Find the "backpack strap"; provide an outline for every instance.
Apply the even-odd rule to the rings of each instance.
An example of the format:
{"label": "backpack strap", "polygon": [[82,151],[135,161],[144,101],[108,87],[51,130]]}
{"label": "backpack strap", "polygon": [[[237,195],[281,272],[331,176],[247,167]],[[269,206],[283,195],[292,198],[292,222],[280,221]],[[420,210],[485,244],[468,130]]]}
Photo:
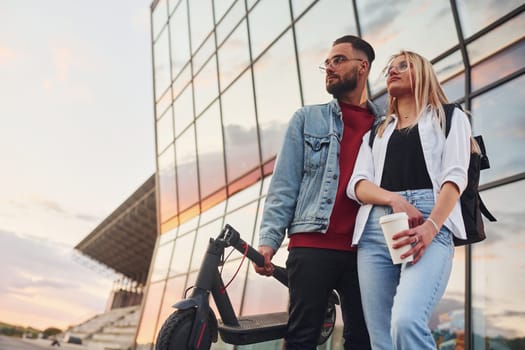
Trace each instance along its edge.
{"label": "backpack strap", "polygon": [[442,105],[445,113],[446,127],[445,132],[445,136],[448,137],[450,131],[452,116],[455,108],[457,108],[463,111],[463,109],[461,105],[457,103],[452,103],[448,104],[444,104]]}

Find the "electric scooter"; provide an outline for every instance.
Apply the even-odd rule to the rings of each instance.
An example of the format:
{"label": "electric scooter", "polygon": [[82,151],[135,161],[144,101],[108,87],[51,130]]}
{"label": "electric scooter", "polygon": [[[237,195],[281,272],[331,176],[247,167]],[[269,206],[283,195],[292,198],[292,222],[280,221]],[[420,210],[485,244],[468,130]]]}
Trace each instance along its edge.
{"label": "electric scooter", "polygon": [[[179,350],[183,349],[200,350],[209,350],[212,343],[217,342],[219,333],[225,343],[237,345],[242,345],[258,343],[283,338],[286,332],[288,316],[288,312],[283,312],[237,317],[223,283],[219,268],[224,265],[224,252],[226,247],[233,247],[258,266],[262,267],[264,263],[264,257],[252,247],[240,238],[239,232],[229,225],[225,225],[216,239],[210,238],[207,250],[202,262],[191,296],[176,303],[172,306],[176,309],[166,320],[160,330],[156,340],[155,350]],[[319,345],[325,343],[332,333],[335,325],[336,313],[336,304],[339,304],[339,298],[333,290],[327,306],[321,333],[318,340]],[[274,265],[273,277],[287,287],[287,271],[282,267]],[[209,304],[210,292],[221,318],[217,319]]]}

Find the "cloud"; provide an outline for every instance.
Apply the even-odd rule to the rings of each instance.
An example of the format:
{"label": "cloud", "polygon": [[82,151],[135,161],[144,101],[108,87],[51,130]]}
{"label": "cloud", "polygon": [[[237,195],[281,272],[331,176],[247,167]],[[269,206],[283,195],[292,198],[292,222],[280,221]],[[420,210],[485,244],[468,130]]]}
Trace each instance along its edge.
{"label": "cloud", "polygon": [[[0,285],[0,309],[7,315],[19,314],[19,318],[15,321],[19,324],[30,325],[41,328],[57,324],[64,328],[71,323],[80,322],[84,319],[103,311],[111,286],[114,277],[108,270],[105,276],[87,268],[79,263],[79,259],[74,258],[76,254],[71,248],[44,240],[37,240],[29,237],[21,236],[9,231],[0,230],[0,259],[2,267],[2,281]],[[12,320],[1,319],[7,323]]]}

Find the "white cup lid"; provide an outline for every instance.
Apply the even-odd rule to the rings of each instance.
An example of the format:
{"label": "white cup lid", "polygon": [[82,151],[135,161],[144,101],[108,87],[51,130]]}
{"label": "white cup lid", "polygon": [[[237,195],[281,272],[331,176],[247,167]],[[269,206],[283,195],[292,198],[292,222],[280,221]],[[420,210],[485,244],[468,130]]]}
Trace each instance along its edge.
{"label": "white cup lid", "polygon": [[404,212],[397,212],[399,213],[395,213],[387,215],[380,217],[380,221],[379,219],[380,224],[386,223],[391,221],[402,220],[406,220],[408,219],[408,215]]}

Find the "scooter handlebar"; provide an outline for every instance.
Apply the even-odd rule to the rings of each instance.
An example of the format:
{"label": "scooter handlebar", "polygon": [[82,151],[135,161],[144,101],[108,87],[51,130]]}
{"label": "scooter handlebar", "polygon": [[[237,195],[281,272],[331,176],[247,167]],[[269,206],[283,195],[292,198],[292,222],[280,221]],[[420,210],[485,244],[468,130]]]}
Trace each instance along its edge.
{"label": "scooter handlebar", "polygon": [[[257,251],[243,240],[240,238],[240,234],[232,227],[226,223],[223,233],[223,237],[224,241],[244,255],[246,251],[246,256],[258,266],[260,267],[264,266],[264,256]],[[285,268],[273,264],[274,270],[273,277],[279,281],[287,287],[287,274]]]}

